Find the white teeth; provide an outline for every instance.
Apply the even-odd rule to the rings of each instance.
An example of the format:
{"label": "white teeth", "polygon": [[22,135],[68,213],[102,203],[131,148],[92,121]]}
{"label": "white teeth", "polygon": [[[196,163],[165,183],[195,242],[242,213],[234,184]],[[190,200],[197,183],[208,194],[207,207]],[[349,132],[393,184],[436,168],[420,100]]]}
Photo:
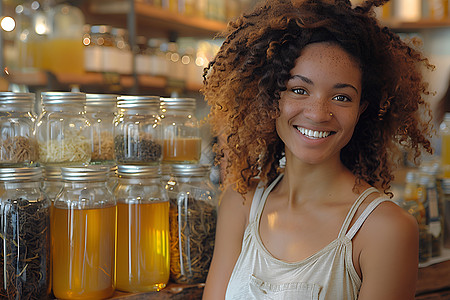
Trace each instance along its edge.
{"label": "white teeth", "polygon": [[331,133],[330,131],[315,131],[308,129],[307,129],[300,127],[296,127],[298,131],[299,131],[304,135],[310,138],[312,138],[316,139],[328,137]]}

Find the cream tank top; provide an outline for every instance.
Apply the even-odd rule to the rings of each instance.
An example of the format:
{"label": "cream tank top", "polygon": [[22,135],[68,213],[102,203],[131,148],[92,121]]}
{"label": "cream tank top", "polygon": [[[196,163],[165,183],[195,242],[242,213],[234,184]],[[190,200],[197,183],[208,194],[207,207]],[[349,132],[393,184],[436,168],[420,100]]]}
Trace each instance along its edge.
{"label": "cream tank top", "polygon": [[349,230],[349,226],[358,208],[368,195],[379,190],[372,187],[366,190],[359,196],[350,209],[341,228],[338,237],[329,244],[311,256],[299,262],[286,262],[273,257],[264,246],[259,235],[259,224],[262,211],[269,193],[282,177],[282,173],[265,189],[264,184],[260,182],[255,193],[251,206],[248,225],[244,234],[241,252],[228,283],[225,300],[233,299],[284,300],[298,299],[305,300],[344,300],[357,299],[361,283],[360,279],[353,265],[352,256],[352,239],[370,214],[379,204],[390,199],[383,196],[372,201]]}

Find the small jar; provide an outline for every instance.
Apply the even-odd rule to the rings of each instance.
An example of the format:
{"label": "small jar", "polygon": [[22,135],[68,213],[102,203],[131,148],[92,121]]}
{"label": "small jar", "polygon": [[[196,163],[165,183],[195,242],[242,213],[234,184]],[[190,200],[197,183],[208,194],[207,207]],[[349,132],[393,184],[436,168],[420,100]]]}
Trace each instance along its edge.
{"label": "small jar", "polygon": [[161,130],[158,113],[160,98],[155,96],[119,96],[117,106],[119,110],[114,122],[114,136],[115,158],[117,164],[148,165],[160,163],[162,156]]}
{"label": "small jar", "polygon": [[0,128],[1,132],[0,145],[0,167],[19,167],[32,166],[37,162],[38,156],[38,148],[34,133],[34,128],[36,117],[34,110],[35,95],[31,93],[0,92]]}
{"label": "small jar", "polygon": [[0,276],[1,281],[0,294],[1,299],[49,299],[50,291],[50,203],[40,187],[40,182],[42,178],[41,168],[33,168],[0,168],[0,180],[4,185],[4,191],[0,198],[0,232],[2,239],[0,246],[0,265],[1,269]]}
{"label": "small jar", "polygon": [[118,165],[118,184],[115,191],[116,198],[118,202],[117,231],[117,253],[116,282],[118,290],[129,292],[157,291],[165,287],[169,279],[169,204],[167,195],[161,183],[159,166],[144,166]]}
{"label": "small jar", "polygon": [[86,94],[86,117],[90,124],[92,142],[91,143],[91,159],[90,164],[98,164],[115,165],[114,156],[114,118],[117,113],[117,109],[116,107],[118,95],[110,94]]}
{"label": "small jar", "polygon": [[42,101],[43,109],[38,119],[36,127],[36,132],[39,149],[39,161],[42,165],[47,166],[51,165],[56,166],[63,166],[87,164],[91,158],[91,132],[90,125],[85,114],[85,107],[86,97],[84,93],[56,92],[46,92],[42,94]]}
{"label": "small jar", "polygon": [[54,203],[54,212],[52,224],[53,258],[53,292],[56,298],[69,299],[103,299],[111,297],[114,293],[116,230],[116,202],[114,197],[107,186],[108,167],[98,166],[89,166],[85,167],[61,167],[64,186]]}
{"label": "small jar", "polygon": [[199,162],[201,154],[201,141],[198,122],[195,116],[196,100],[192,98],[161,98],[161,102],[160,106],[161,112],[161,119],[163,146],[163,163],[176,163],[181,164],[192,163],[194,164]]}
{"label": "small jar", "polygon": [[209,179],[210,165],[165,165],[165,173],[170,175],[170,179],[165,183],[165,187],[168,192],[170,204],[169,218],[170,224],[170,260],[171,278],[173,282],[187,284],[200,283],[205,282],[213,254],[217,217],[217,190]]}

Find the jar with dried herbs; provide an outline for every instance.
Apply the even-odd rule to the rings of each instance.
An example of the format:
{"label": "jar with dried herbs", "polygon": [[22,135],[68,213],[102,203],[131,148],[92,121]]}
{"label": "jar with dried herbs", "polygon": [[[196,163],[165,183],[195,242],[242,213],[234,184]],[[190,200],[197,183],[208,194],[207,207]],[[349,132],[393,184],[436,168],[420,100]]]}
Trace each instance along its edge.
{"label": "jar with dried herbs", "polygon": [[91,133],[90,124],[85,115],[86,94],[82,93],[60,92],[44,92],[42,95],[42,104],[43,108],[36,123],[36,134],[39,147],[39,161],[41,165],[47,166],[51,165],[56,166],[65,166],[86,164],[90,162],[91,156]]}
{"label": "jar with dried herbs", "polygon": [[146,166],[118,165],[118,184],[115,190],[115,195],[118,202],[117,229],[116,284],[118,290],[129,292],[157,291],[165,287],[169,279],[169,204],[167,194],[161,183],[159,166]]}
{"label": "jar with dried herbs", "polygon": [[36,118],[34,111],[35,94],[31,93],[0,92],[0,129],[1,133],[0,142],[0,167],[19,167],[32,166],[38,161],[38,148],[34,133],[34,129]]}
{"label": "jar with dried herbs", "polygon": [[114,139],[115,159],[118,164],[143,165],[156,165],[161,161],[162,155],[161,129],[159,115],[160,98],[156,96],[119,96],[117,104],[119,111],[114,121]]}
{"label": "jar with dried herbs", "polygon": [[84,167],[65,167],[61,168],[64,186],[54,203],[52,226],[52,241],[53,245],[52,252],[53,257],[52,280],[53,293],[57,299],[104,299],[112,296],[115,288],[115,282],[116,210],[116,202],[114,197],[107,185],[107,180],[109,168],[104,166],[88,166]]}
{"label": "jar with dried herbs", "polygon": [[169,196],[170,206],[169,214],[170,220],[170,260],[171,278],[174,282],[189,284],[205,282],[213,254],[217,217],[217,199],[218,191],[209,179],[210,166],[194,164],[188,165],[173,164],[164,166],[165,177],[169,179],[164,183]]}
{"label": "jar with dried herbs", "polygon": [[0,244],[0,278],[1,282],[0,289],[0,299],[48,299],[50,291],[50,202],[39,186],[42,178],[42,170],[37,167],[26,167],[24,168],[0,168],[0,180],[4,185],[4,192],[0,197],[0,236],[3,240]]}
{"label": "jar with dried herbs", "polygon": [[116,106],[118,95],[110,94],[86,94],[86,116],[91,126],[91,159],[90,164],[99,164],[114,165],[114,127],[113,123],[117,110]]}
{"label": "jar with dried herbs", "polygon": [[199,125],[195,116],[196,100],[192,98],[161,98],[161,123],[163,135],[163,162],[168,163],[177,163],[181,164],[190,163],[199,163],[201,152],[201,140],[199,132]]}

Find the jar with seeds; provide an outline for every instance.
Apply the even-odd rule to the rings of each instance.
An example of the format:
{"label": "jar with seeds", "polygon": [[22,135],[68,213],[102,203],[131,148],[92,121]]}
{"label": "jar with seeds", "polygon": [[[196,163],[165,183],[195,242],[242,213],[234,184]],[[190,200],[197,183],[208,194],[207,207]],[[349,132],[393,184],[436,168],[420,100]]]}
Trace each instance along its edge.
{"label": "jar with seeds", "polygon": [[162,155],[161,129],[158,112],[159,112],[160,98],[156,96],[120,96],[117,103],[118,113],[114,120],[114,150],[116,163],[124,165],[156,165],[160,163]]}
{"label": "jar with seeds", "polygon": [[218,193],[216,188],[209,179],[210,165],[188,164],[183,165],[178,164],[168,165],[163,165],[165,176],[164,184],[169,196],[170,206],[169,212],[170,228],[170,258],[171,280],[177,283],[190,284],[205,282],[213,254],[217,217],[217,197]]}

